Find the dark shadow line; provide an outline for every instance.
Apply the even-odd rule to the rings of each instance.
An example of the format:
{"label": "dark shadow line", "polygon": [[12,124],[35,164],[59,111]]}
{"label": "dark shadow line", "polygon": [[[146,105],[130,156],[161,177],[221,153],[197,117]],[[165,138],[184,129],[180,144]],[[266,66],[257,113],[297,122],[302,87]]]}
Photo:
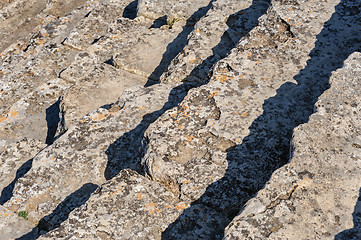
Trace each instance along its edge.
{"label": "dark shadow line", "polygon": [[65,42],[68,38],[69,37],[65,37],[61,42],[60,44],[64,46],[65,46]]}
{"label": "dark shadow line", "polygon": [[[321,94],[329,88],[329,80],[332,71],[342,67],[344,60],[355,51],[360,49],[360,32],[356,33],[359,28],[357,21],[352,24],[338,17],[347,12],[343,9],[347,1],[343,0],[336,7],[336,11],[324,25],[323,30],[317,36],[315,47],[311,52],[307,66],[294,77],[297,83],[285,82],[277,91],[276,96],[266,99],[263,105],[263,113],[249,126],[250,134],[242,140],[242,144],[227,149],[227,155],[228,167],[224,177],[208,186],[205,193],[188,207],[176,221],[169,225],[167,229],[162,233],[162,239],[177,239],[181,236],[188,236],[202,232],[202,226],[194,213],[199,206],[206,206],[218,212],[229,219],[229,223],[240,212],[246,202],[262,189],[274,171],[288,162],[290,155],[290,142],[294,129],[301,124],[308,122],[310,116],[313,112],[314,105]],[[202,236],[206,239],[223,239],[224,229],[228,224],[223,226],[214,224],[214,235]],[[347,26],[341,32],[334,31],[333,26]],[[344,45],[338,46],[341,41]]]}
{"label": "dark shadow line", "polygon": [[[145,83],[145,87],[151,86],[160,82],[160,77],[168,67],[173,59],[184,49],[188,42],[188,38],[189,34],[193,31],[196,23],[204,16],[205,16],[212,6],[212,3],[216,0],[211,0],[207,6],[200,8],[189,17],[186,21],[186,23],[183,29],[173,41],[167,46],[166,51],[163,55],[161,60],[159,64],[155,69],[150,75],[146,84]],[[167,24],[167,18],[165,15],[165,24]],[[156,24],[155,21],[152,26]],[[160,18],[158,19],[164,18],[164,16]]]}
{"label": "dark shadow line", "polygon": [[2,205],[6,202],[10,200],[13,195],[13,192],[16,182],[21,178],[30,170],[32,166],[33,158],[27,161],[17,170],[16,175],[13,181],[7,186],[3,189],[1,194],[0,201],[0,205]]}
{"label": "dark shadow line", "polygon": [[[46,110],[46,118],[48,130],[47,131],[46,144],[50,145],[67,130],[65,124],[64,112],[60,105],[62,100],[61,96],[57,101],[48,108]],[[0,205],[2,205],[6,202],[10,200],[13,195],[13,191],[15,187],[16,182],[21,178],[27,173],[29,172],[32,167],[32,163],[34,158],[44,149],[41,149],[35,156],[27,161],[17,170],[16,175],[13,181],[7,186],[2,190],[0,198]],[[56,136],[57,131],[58,135]]]}
{"label": "dark shadow line", "polygon": [[357,240],[361,239],[361,187],[359,190],[359,195],[356,204],[354,208],[354,212],[352,213],[353,219],[353,224],[354,224],[352,229],[348,229],[341,232],[336,235],[334,239],[337,240]]}
{"label": "dark shadow line", "polygon": [[66,68],[62,69],[60,72],[59,70],[58,77],[59,78],[61,78],[61,74],[66,70],[68,69]]}
{"label": "dark shadow line", "polygon": [[138,0],[134,0],[136,1],[133,1],[128,5],[124,8],[123,12],[122,17],[127,18],[132,20],[136,18],[137,17],[138,9]]}
{"label": "dark shadow line", "polygon": [[103,37],[104,39],[104,35],[102,36],[101,36],[93,40],[94,41],[90,44],[92,45],[96,43],[102,39]]}
{"label": "dark shadow line", "polygon": [[150,28],[159,28],[165,25],[167,25],[167,16],[165,15],[163,16],[158,18],[154,20],[154,21]]}
{"label": "dark shadow line", "polygon": [[105,61],[104,62],[104,63],[109,65],[113,67],[115,67],[113,57],[111,57],[111,58]]}
{"label": "dark shadow line", "polygon": [[88,14],[87,12],[85,16],[84,14],[84,18],[90,17],[89,16],[92,12],[93,11],[89,11]]}
{"label": "dark shadow line", "polygon": [[94,191],[99,187],[92,183],[86,183],[80,188],[68,196],[56,207],[52,213],[46,216],[41,219],[36,227],[32,229],[32,231],[17,239],[20,240],[34,240],[52,230],[59,227],[61,223],[68,219],[70,213],[75,209],[81,206],[86,203],[86,202]]}
{"label": "dark shadow line", "polygon": [[[235,21],[227,21],[229,28],[223,34],[219,43],[213,49],[213,55],[205,60],[189,74],[186,80],[180,85],[172,89],[168,97],[168,100],[161,109],[144,116],[141,122],[137,127],[130,131],[125,133],[107,148],[106,152],[108,160],[104,175],[107,180],[111,179],[117,175],[122,169],[132,169],[143,175],[144,173],[140,161],[143,157],[147,142],[144,136],[145,131],[147,130],[151,123],[155,122],[160,116],[168,110],[178,106],[183,100],[190,89],[198,87],[208,83],[208,74],[214,64],[226,56],[237,44],[241,37],[245,36],[250,31],[257,25],[257,19],[269,8],[269,1],[259,1],[260,2],[259,10],[256,6],[257,14],[252,17],[246,14],[248,10],[254,13],[255,9],[254,6],[231,15],[229,19],[237,19],[241,17],[246,19],[251,23],[242,33],[237,35],[234,40],[229,38],[230,32],[235,32],[232,28]],[[202,78],[198,76],[200,68],[203,72]],[[197,81],[187,81],[187,79],[194,79],[197,78]],[[207,69],[201,69],[206,65]]]}
{"label": "dark shadow line", "polygon": [[139,160],[143,157],[144,151],[141,149],[144,149],[145,141],[144,134],[147,129],[151,123],[155,122],[163,113],[172,108],[178,105],[184,98],[189,90],[200,85],[194,84],[182,84],[172,89],[169,95],[168,100],[161,109],[148,114],[144,115],[141,122],[132,130],[123,134],[123,135],[109,146],[105,152],[107,154],[108,160],[104,175],[107,181],[116,176],[122,169],[133,169],[139,173],[143,173]]}
{"label": "dark shadow line", "polygon": [[46,110],[47,133],[47,135],[45,143],[49,145],[50,145],[54,142],[56,133],[57,131],[58,125],[60,121],[60,116],[59,116],[61,111],[60,109],[61,97],[59,97],[59,99],[53,104],[48,108]]}

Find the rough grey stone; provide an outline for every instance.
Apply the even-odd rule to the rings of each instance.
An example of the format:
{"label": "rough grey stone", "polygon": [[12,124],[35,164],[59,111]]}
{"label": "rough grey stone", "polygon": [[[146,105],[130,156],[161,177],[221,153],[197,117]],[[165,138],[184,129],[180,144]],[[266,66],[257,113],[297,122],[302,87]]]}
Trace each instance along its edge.
{"label": "rough grey stone", "polygon": [[104,36],[107,32],[108,24],[120,17],[121,17],[125,7],[132,1],[129,0],[125,1],[115,0],[109,0],[105,1],[96,1],[96,4],[88,5],[87,9],[87,13],[81,21],[74,27],[70,33],[64,41],[64,44],[73,48],[80,50],[85,50],[88,46],[97,41]]}
{"label": "rough grey stone", "polygon": [[[210,239],[257,238],[295,238],[304,233],[307,239],[355,238],[359,236],[359,211],[357,175],[358,163],[358,109],[360,56],[360,41],[360,1],[280,1],[276,0],[244,1],[226,0],[204,1],[120,1],[114,0],[86,1],[33,1],[15,0],[9,3],[0,2],[0,24],[8,24],[6,28],[1,28],[0,35],[8,35],[1,43],[0,86],[0,203],[5,211],[27,212],[27,221],[16,216],[6,217],[0,228],[6,239],[15,237],[53,239],[85,238],[90,239]],[[13,20],[24,18],[27,9],[38,6],[24,21],[33,21],[29,26]]]}
{"label": "rough grey stone", "polygon": [[274,172],[264,189],[259,192],[256,197],[249,201],[244,209],[232,222],[226,229],[226,239],[311,239],[315,238],[324,239],[357,239],[361,237],[359,225],[360,221],[359,196],[361,178],[359,168],[361,159],[360,144],[360,119],[358,115],[360,108],[360,93],[361,53],[357,52],[351,55],[345,62],[343,68],[333,73],[330,81],[331,87],[320,98],[315,105],[317,109],[308,122],[296,128],[294,133],[292,158],[288,164]]}
{"label": "rough grey stone", "polygon": [[147,179],[135,172],[130,170],[123,170],[115,178],[100,186],[96,192],[92,194],[85,205],[71,213],[68,219],[59,228],[44,235],[39,239],[50,239],[68,236],[72,235],[78,238],[97,239],[159,239],[162,230],[166,228],[169,222],[174,221],[177,217],[179,212],[185,208],[187,204],[176,202],[175,196],[161,185]]}
{"label": "rough grey stone", "polygon": [[[12,198],[4,205],[15,211],[27,211],[29,215],[29,221],[35,223],[48,214],[64,199],[83,185],[89,183],[99,185],[115,176],[121,169],[128,168],[136,169],[141,152],[142,145],[129,146],[133,142],[132,135],[128,136],[128,141],[116,141],[121,135],[140,125],[139,129],[133,135],[140,134],[149,124],[145,118],[142,122],[141,117],[161,108],[166,100],[171,88],[167,86],[157,86],[151,89],[140,88],[130,89],[125,93],[120,101],[125,104],[114,104],[109,107],[99,109],[85,116],[74,126],[70,127],[67,132],[50,146],[39,153],[32,161],[32,168],[21,178],[16,183]],[[124,152],[122,157],[117,156],[122,148]],[[34,181],[39,183],[35,185],[30,184]],[[159,96],[154,93],[164,92]]]}
{"label": "rough grey stone", "polygon": [[1,217],[0,226],[0,230],[1,238],[4,239],[13,239],[18,238],[22,236],[30,230],[31,230],[33,225],[23,218],[19,217],[18,214],[13,212],[6,208],[2,206],[0,206],[0,219]]}
{"label": "rough grey stone", "polygon": [[[311,5],[313,11],[323,11],[323,17],[315,22],[308,21],[303,9],[294,7],[291,12],[288,7],[273,1],[273,8],[259,18],[259,24],[242,38],[236,48],[224,59],[218,62],[211,73],[209,83],[196,89],[192,89],[180,106],[187,106],[181,111],[170,110],[155,122],[146,132],[149,139],[148,151],[142,164],[152,179],[166,184],[170,190],[178,191],[181,199],[199,199],[195,202],[212,207],[231,219],[256,192],[261,189],[275,170],[289,161],[290,140],[294,128],[307,121],[313,110],[313,105],[317,99],[328,87],[328,79],[331,71],[341,67],[344,59],[351,53],[359,48],[359,44],[348,36],[357,36],[355,24],[359,16],[357,12],[347,20],[351,23],[348,28],[343,28],[341,16],[348,4],[343,2],[338,5],[336,2]],[[197,105],[199,110],[192,112],[193,101],[197,104],[196,98],[204,91],[209,93],[208,98],[214,98],[214,107],[219,108],[220,118],[209,118],[204,126],[198,121],[197,114],[211,113],[204,102]],[[165,237],[182,226],[187,229],[187,224],[181,223],[180,217],[175,223],[171,224],[165,233]],[[228,143],[223,156],[213,149],[222,138]],[[197,191],[190,191],[185,187],[184,178],[189,178]],[[192,218],[192,205],[181,216]],[[294,29],[292,19],[296,19],[303,24]],[[213,183],[207,179],[215,173],[219,174]],[[190,230],[187,234],[201,238],[196,231]],[[307,55],[311,51],[311,58],[306,66]],[[206,140],[208,135],[213,135],[216,140]],[[178,130],[172,123],[179,123]],[[181,161],[177,161],[177,156],[181,156]],[[331,19],[326,18],[326,12]],[[183,140],[181,145],[178,140]]]}
{"label": "rough grey stone", "polygon": [[184,20],[190,17],[195,12],[200,8],[207,5],[211,0],[188,1],[184,0],[172,1],[160,0],[138,0],[138,16],[143,16],[148,18],[155,19],[165,16],[167,16],[170,21],[174,18],[183,18]]}

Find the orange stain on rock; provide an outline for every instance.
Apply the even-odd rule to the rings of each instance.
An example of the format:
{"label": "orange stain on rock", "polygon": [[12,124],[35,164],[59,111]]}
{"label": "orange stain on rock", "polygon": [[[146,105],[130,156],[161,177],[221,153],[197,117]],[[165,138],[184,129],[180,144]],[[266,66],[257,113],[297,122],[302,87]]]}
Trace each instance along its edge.
{"label": "orange stain on rock", "polygon": [[101,121],[105,119],[110,115],[108,114],[97,113],[96,115],[91,117],[92,120],[97,121]]}
{"label": "orange stain on rock", "polygon": [[215,79],[221,82],[222,83],[223,83],[227,82],[228,78],[227,76],[221,75],[223,76],[218,76],[214,77],[217,78]]}
{"label": "orange stain on rock", "polygon": [[0,117],[0,123],[4,121],[5,119],[6,121],[6,116],[2,116],[4,117]]}
{"label": "orange stain on rock", "polygon": [[241,117],[244,118],[246,118],[249,114],[247,112],[243,112],[245,113],[242,113]]}
{"label": "orange stain on rock", "polygon": [[191,135],[191,136],[186,135],[185,137],[188,139],[185,141],[191,142],[192,142],[192,141],[195,137]]}
{"label": "orange stain on rock", "polygon": [[212,93],[210,93],[212,94],[208,97],[211,98],[218,95],[219,93],[219,91],[215,91]]}
{"label": "orange stain on rock", "polygon": [[153,202],[146,204],[145,208],[146,207],[155,207],[158,205],[156,203]]}
{"label": "orange stain on rock", "polygon": [[190,61],[189,59],[189,63],[193,64],[194,63],[198,60],[196,59],[191,59]]}
{"label": "orange stain on rock", "polygon": [[10,115],[11,118],[17,116],[18,114],[18,112],[14,110],[11,110]]}
{"label": "orange stain on rock", "polygon": [[157,204],[153,202],[152,202],[148,204],[147,203],[145,207],[152,216],[154,213],[158,213],[162,212],[162,210],[156,207],[158,207],[158,204]]}
{"label": "orange stain on rock", "polygon": [[183,210],[189,208],[189,204],[185,203],[186,202],[181,202],[177,204],[175,208],[178,210]]}
{"label": "orange stain on rock", "polygon": [[138,193],[137,195],[138,199],[143,199],[144,198],[142,194],[143,193]]}

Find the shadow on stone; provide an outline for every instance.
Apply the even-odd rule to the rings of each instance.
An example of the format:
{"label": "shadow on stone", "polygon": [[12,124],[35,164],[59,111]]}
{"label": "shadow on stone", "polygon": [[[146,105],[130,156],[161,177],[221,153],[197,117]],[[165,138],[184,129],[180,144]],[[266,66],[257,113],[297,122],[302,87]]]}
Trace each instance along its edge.
{"label": "shadow on stone", "polygon": [[109,59],[104,62],[106,64],[111,65],[109,66],[115,67],[113,57]]}
{"label": "shadow on stone", "polygon": [[[108,180],[114,177],[123,169],[131,168],[141,174],[144,174],[140,164],[146,150],[147,140],[144,136],[145,131],[147,130],[151,123],[155,122],[166,111],[175,107],[182,102],[190,89],[201,86],[208,83],[208,74],[214,64],[226,56],[237,44],[240,38],[244,36],[256,26],[258,17],[265,13],[269,6],[267,1],[258,1],[247,10],[243,10],[232,15],[231,15],[229,19],[241,18],[253,24],[248,24],[248,29],[242,29],[242,34],[239,34],[233,39],[228,38],[230,33],[236,31],[232,29],[234,21],[227,21],[229,28],[222,36],[218,45],[213,48],[213,55],[205,60],[191,72],[188,78],[191,79],[197,78],[199,81],[187,81],[171,90],[167,101],[161,109],[152,113],[145,115],[139,125],[134,129],[124,134],[107,148],[106,152],[108,160],[104,176]],[[198,76],[200,70],[203,73],[202,78]],[[205,9],[210,9],[212,1]],[[253,12],[252,13],[247,15],[247,11]],[[196,16],[199,16],[198,9]]]}
{"label": "shadow on stone", "polygon": [[105,37],[103,36],[101,36],[97,38],[93,40],[94,41],[90,44],[92,45],[96,43],[102,39],[103,38]]}
{"label": "shadow on stone", "polygon": [[[163,55],[160,63],[150,75],[146,84],[145,83],[145,87],[151,86],[160,82],[160,77],[163,73],[168,67],[173,59],[182,51],[187,44],[189,35],[194,29],[195,24],[207,13],[212,6],[213,0],[211,0],[207,6],[200,8],[190,16],[187,20],[185,25],[183,29],[173,41],[167,46],[166,51]],[[164,17],[159,18],[154,22],[152,26],[155,25],[157,20],[162,21],[163,25],[167,25],[167,16],[162,16]],[[156,26],[160,25],[158,22]]]}
{"label": "shadow on stone", "polygon": [[118,139],[109,146],[106,151],[107,156],[108,160],[104,175],[107,180],[109,180],[116,176],[122,169],[133,169],[139,173],[144,174],[140,165],[140,161],[144,155],[145,148],[147,144],[147,140],[144,138],[144,134],[147,129],[151,123],[155,122],[164,112],[176,106],[183,100],[187,93],[191,88],[196,87],[196,85],[188,84],[183,84],[173,89],[172,89],[169,95],[168,100],[161,109],[151,113],[143,116],[141,123],[137,125],[137,127],[130,131],[125,133]]}
{"label": "shadow on stone", "polygon": [[154,21],[151,27],[149,28],[159,28],[165,25],[167,25],[167,17],[166,15],[161,17],[160,17],[155,20]]}
{"label": "shadow on stone", "polygon": [[[359,28],[356,21],[350,21],[344,18],[349,11],[347,7],[347,1],[343,0],[336,6],[336,11],[325,24],[323,29],[317,37],[315,48],[311,51],[309,60],[306,67],[299,72],[294,78],[298,83],[285,82],[278,90],[276,95],[266,100],[263,105],[263,113],[249,126],[250,134],[242,140],[242,144],[227,149],[227,155],[228,167],[223,178],[208,186],[205,193],[188,208],[182,214],[175,222],[169,225],[162,235],[162,239],[185,239],[191,236],[202,236],[202,221],[193,212],[193,208],[199,208],[199,204],[215,210],[232,220],[243,207],[245,203],[264,187],[274,171],[288,162],[290,157],[290,142],[294,128],[308,121],[318,97],[329,88],[329,80],[332,71],[342,67],[344,60],[355,51],[360,49],[360,33],[356,37],[354,29]],[[214,226],[214,235],[205,235],[204,239],[223,239],[225,226]],[[342,26],[343,31],[334,31],[339,27]]]}
{"label": "shadow on stone", "polygon": [[30,232],[17,239],[22,240],[31,240],[36,239],[40,236],[43,235],[52,230],[59,227],[61,223],[65,221],[69,216],[70,213],[75,209],[82,206],[88,200],[91,195],[98,187],[97,185],[91,183],[87,183],[77,190],[65,198],[55,209],[52,213],[42,218],[39,222],[37,226]]}
{"label": "shadow on stone", "polygon": [[137,17],[138,5],[138,0],[134,0],[136,1],[132,1],[129,5],[125,7],[123,13],[122,17],[127,18],[132,20],[136,18]]}
{"label": "shadow on stone", "polygon": [[59,97],[59,99],[52,105],[48,108],[46,109],[46,113],[47,131],[46,144],[50,145],[54,142],[56,133],[57,131],[58,125],[60,121],[60,109],[61,97]]}
{"label": "shadow on stone", "polygon": [[2,205],[6,202],[10,200],[13,195],[13,192],[16,182],[22,177],[30,170],[32,166],[33,158],[27,161],[17,170],[15,178],[8,186],[3,189],[0,198],[0,205]]}
{"label": "shadow on stone", "polygon": [[353,224],[354,224],[352,229],[348,229],[341,232],[336,235],[334,239],[337,240],[357,240],[361,239],[361,187],[359,191],[359,196],[356,203],[353,214],[352,213],[353,219]]}

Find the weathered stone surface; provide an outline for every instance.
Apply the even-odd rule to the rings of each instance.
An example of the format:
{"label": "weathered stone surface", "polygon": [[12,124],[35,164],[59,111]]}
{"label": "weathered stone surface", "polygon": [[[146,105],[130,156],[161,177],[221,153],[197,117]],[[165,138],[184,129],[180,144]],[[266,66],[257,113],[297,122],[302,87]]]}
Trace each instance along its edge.
{"label": "weathered stone surface", "polygon": [[[360,46],[350,36],[357,36],[355,25],[344,28],[340,17],[348,3],[340,3],[327,24],[320,19],[315,22],[306,21],[310,17],[304,14],[305,10],[300,8],[284,11],[285,6],[274,1],[274,8],[259,18],[259,25],[242,38],[237,46],[227,57],[216,64],[208,84],[196,89],[191,89],[181,106],[191,106],[178,112],[173,110],[166,113],[145,132],[149,138],[148,151],[143,163],[147,172],[152,179],[166,184],[170,190],[179,191],[180,199],[194,200],[219,211],[231,219],[256,192],[262,188],[273,172],[288,161],[291,136],[294,128],[307,121],[313,110],[313,104],[328,86],[329,73],[341,66],[344,59]],[[192,111],[192,104],[203,91],[208,92],[208,98],[214,98],[214,105],[219,109],[220,117],[207,119],[206,124],[202,126],[196,115],[210,112],[202,102],[198,105],[199,111]],[[338,2],[309,5],[311,11],[322,11],[324,21],[332,14]],[[187,225],[179,220],[169,226],[165,233],[166,237],[181,226],[187,229]],[[229,143],[223,154],[219,154],[216,147],[221,140]],[[189,178],[194,191],[189,191],[184,182],[184,178]],[[292,25],[295,18],[303,25],[293,29]],[[353,15],[347,21],[355,23],[359,15]],[[307,56],[313,47],[311,59],[305,68]],[[185,218],[192,210],[192,206],[182,214]],[[186,233],[201,238],[195,230]],[[212,185],[209,177],[217,174]],[[303,43],[315,42],[318,33],[316,45]],[[182,237],[174,233],[173,238]],[[178,123],[180,127],[176,128],[174,123]],[[323,65],[328,61],[328,66]],[[180,156],[181,161],[176,159]]]}
{"label": "weathered stone surface", "polygon": [[182,81],[194,81],[203,82],[207,77],[209,71],[216,62],[227,55],[232,48],[238,43],[239,39],[257,25],[258,19],[267,9],[269,5],[269,1],[258,1],[252,4],[251,1],[216,1],[211,3],[212,8],[208,10],[207,14],[195,25],[194,30],[190,35],[188,42],[183,51],[171,62],[169,66],[160,78],[161,81],[169,83],[173,82],[178,83]]}
{"label": "weathered stone surface", "polygon": [[[133,42],[128,41],[128,46],[114,56],[114,63],[117,68],[123,69],[137,74],[145,77],[149,77],[153,73],[153,75],[160,75],[159,72],[152,72],[161,64],[161,60],[165,61],[169,61],[171,60],[162,58],[163,53],[167,51],[169,55],[174,55],[180,51],[180,44],[174,43],[174,42],[178,40],[174,39],[180,34],[180,28],[166,29],[152,28],[147,31],[143,31],[143,35],[138,38],[135,38]],[[166,47],[173,41],[174,44],[173,47]]]}
{"label": "weathered stone surface", "polygon": [[25,37],[30,33],[39,25],[43,24],[45,19],[50,15],[56,18],[62,17],[85,3],[85,0],[80,0],[75,2],[70,0],[60,1],[34,0],[36,1],[14,0],[0,8],[0,35],[2,40],[0,44],[0,53],[13,43]]}
{"label": "weathered stone surface", "polygon": [[361,238],[360,224],[359,192],[361,185],[361,177],[359,169],[361,161],[360,140],[360,120],[359,116],[361,102],[359,96],[361,92],[360,78],[361,70],[361,52],[350,55],[343,68],[333,73],[330,81],[331,87],[320,98],[316,104],[316,113],[311,116],[309,122],[300,126],[295,129],[293,140],[293,156],[289,164],[275,171],[265,188],[258,193],[256,197],[250,200],[240,215],[236,217],[226,230],[226,239],[280,239],[311,239],[315,238],[326,239],[355,239]]}
{"label": "weathered stone surface", "polygon": [[84,17],[70,33],[64,41],[63,43],[73,48],[81,50],[85,50],[87,47],[101,38],[107,33],[108,24],[120,17],[121,17],[125,7],[132,1],[129,0],[125,1],[117,0],[110,0],[106,1],[99,1],[91,6],[89,5],[87,9],[88,13]]}
{"label": "weathered stone surface", "polygon": [[[101,106],[115,102],[125,88],[136,85],[142,85],[146,84],[146,79],[114,68],[104,62],[112,57],[115,48],[119,48],[119,44],[97,45],[91,48],[85,53],[69,48],[61,44],[71,30],[83,16],[87,13],[87,9],[97,3],[91,1],[84,6],[59,19],[52,16],[47,17],[31,34],[29,40],[8,49],[1,54],[2,62],[0,74],[2,83],[1,92],[0,138],[4,149],[12,149],[11,152],[15,152],[20,149],[13,148],[13,142],[24,143],[35,140],[39,146],[33,149],[38,150],[43,149],[45,143],[50,143],[60,135],[54,132],[61,118],[65,118],[61,111],[65,110],[67,126],[71,126],[86,114]],[[33,157],[37,152],[30,151],[33,156],[24,156],[17,154],[18,160],[0,159],[5,163],[9,160],[9,164],[16,161],[16,168],[11,168],[7,175],[3,175],[4,187],[12,181],[17,170],[26,161]],[[92,58],[83,58],[89,53]],[[84,62],[88,67],[84,69]],[[60,110],[60,105],[65,108]],[[60,75],[62,79],[56,78]],[[34,143],[29,145],[34,147]]]}
{"label": "weathered stone surface", "polygon": [[[62,200],[85,184],[90,183],[98,185],[115,176],[121,169],[128,168],[137,169],[138,161],[141,156],[141,141],[137,145],[132,138],[132,134],[141,139],[141,134],[152,119],[142,118],[145,114],[161,109],[171,89],[167,86],[157,86],[151,89],[145,88],[129,89],[121,99],[118,105],[116,104],[111,107],[101,108],[83,117],[77,125],[72,127],[60,138],[51,145],[39,153],[33,160],[31,169],[25,176],[19,179],[15,187],[12,198],[4,205],[15,211],[27,211],[29,215],[29,221],[36,223],[40,219],[51,212]],[[128,141],[115,141],[122,135],[130,134]],[[127,132],[137,127],[134,133]],[[30,184],[34,181],[39,183],[35,185]],[[154,93],[164,92],[159,96]],[[122,156],[117,156],[123,149]]]}
{"label": "weathered stone surface", "polygon": [[118,69],[104,63],[91,65],[91,70],[86,72],[80,77],[76,79],[76,82],[63,92],[64,106],[66,113],[66,122],[67,126],[73,126],[83,116],[97,108],[105,105],[114,103],[122,92],[126,89],[138,85],[144,85],[146,82],[146,78]]}
{"label": "weathered stone surface", "polygon": [[181,18],[186,19],[193,15],[193,13],[202,7],[206,6],[211,0],[206,0],[192,1],[180,0],[176,1],[176,0],[171,1],[161,0],[138,0],[138,16],[143,16],[148,18],[155,19],[165,16],[167,16],[170,21],[174,18]]}
{"label": "weathered stone surface", "polygon": [[178,203],[175,196],[161,185],[147,179],[132,170],[122,170],[115,178],[100,186],[96,192],[92,194],[86,204],[72,212],[68,219],[57,229],[41,237],[40,239],[50,239],[68,236],[72,235],[78,238],[95,239],[159,239],[162,231],[167,227],[168,223],[174,221],[182,210],[188,206],[184,203]]}
{"label": "weathered stone surface", "polygon": [[24,138],[12,143],[7,142],[4,140],[0,140],[0,164],[1,166],[0,171],[1,175],[0,184],[1,193],[0,198],[0,204],[2,205],[11,198],[12,194],[15,184],[20,177],[24,176],[27,171],[29,171],[32,165],[32,158],[41,150],[47,146],[43,141],[38,141],[31,139]]}
{"label": "weathered stone surface", "polygon": [[8,116],[0,124],[0,139],[8,141],[21,139],[25,137],[31,139],[41,141],[45,143],[48,134],[47,130],[51,127],[52,124],[58,125],[51,122],[56,120],[50,119],[58,116],[51,116],[54,115],[59,115],[60,108],[59,105],[61,101],[59,99],[65,89],[70,86],[68,83],[61,79],[55,79],[53,80],[41,85],[31,93],[25,96],[11,106]]}
{"label": "weathered stone surface", "polygon": [[27,221],[23,218],[19,217],[18,214],[17,214],[2,206],[0,206],[0,219],[1,217],[0,226],[0,234],[2,239],[13,239],[18,238],[22,236],[32,229],[32,224]]}
{"label": "weathered stone surface", "polygon": [[[297,239],[295,233],[304,229],[308,239],[358,237],[359,219],[359,202],[355,204],[360,185],[350,179],[358,177],[358,106],[360,53],[352,55],[342,69],[333,74],[354,51],[360,52],[360,1],[241,1],[226,0],[204,1],[146,1],[94,0],[73,4],[69,1],[26,2],[15,0],[0,6],[0,14],[9,11],[4,23],[16,16],[21,18],[24,10],[39,3],[46,4],[30,14],[37,27],[27,30],[23,26],[24,35],[11,34],[1,43],[6,49],[1,53],[0,76],[0,204],[11,212],[26,211],[28,221],[13,217],[0,227],[6,238],[34,239],[40,236],[45,239],[71,238],[105,239],[222,239],[227,224],[226,238],[282,238]],[[292,136],[295,129],[294,151],[290,153]],[[316,101],[317,113],[313,114]],[[334,223],[340,224],[330,230]]]}
{"label": "weathered stone surface", "polygon": [[[168,224],[176,219],[184,209],[189,205],[183,201],[179,202],[177,197],[172,193],[168,191],[160,184],[145,178],[133,171],[129,170],[122,170],[116,177],[104,184],[94,193],[90,197],[85,205],[71,213],[69,217],[59,228],[40,237],[39,239],[56,239],[67,236],[75,236],[79,238],[102,239],[161,239],[161,233],[167,228]],[[225,227],[227,220],[221,215],[215,211],[205,206],[200,206],[193,211],[194,215],[202,218],[201,222],[210,228],[201,230],[204,237],[211,236],[214,231],[215,226]],[[190,239],[186,235],[184,239]],[[107,206],[114,206],[111,209]]]}

